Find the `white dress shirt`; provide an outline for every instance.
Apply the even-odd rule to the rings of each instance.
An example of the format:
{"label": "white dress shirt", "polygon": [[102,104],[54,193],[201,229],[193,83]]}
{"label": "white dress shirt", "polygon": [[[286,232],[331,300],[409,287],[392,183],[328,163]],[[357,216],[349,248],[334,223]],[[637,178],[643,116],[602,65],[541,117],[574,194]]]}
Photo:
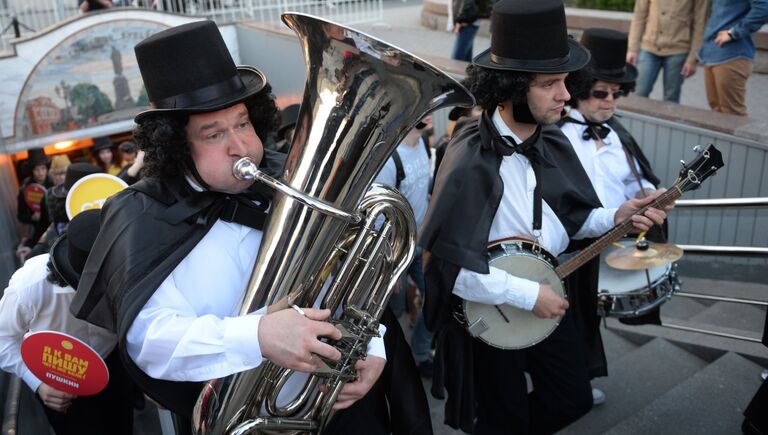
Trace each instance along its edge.
{"label": "white dress shirt", "polygon": [[[625,152],[617,133],[612,128],[608,135],[602,140],[603,146],[599,147],[594,139],[583,140],[583,134],[587,126],[571,122],[567,122],[560,128],[569,139],[602,203],[606,207],[617,207],[627,200],[635,197],[640,190],[645,188],[656,189],[647,179],[641,178],[642,185],[638,185],[638,181],[632,172]],[[568,116],[580,121],[585,120],[582,114],[576,109],[571,108]],[[638,174],[641,174],[641,170],[636,160],[632,158]]]}
{"label": "white dress shirt", "polygon": [[0,368],[17,376],[25,381],[32,391],[36,391],[42,382],[32,374],[21,359],[20,348],[25,334],[33,332],[46,331],[62,332],[75,337],[88,344],[104,358],[112,351],[116,344],[116,336],[111,332],[76,318],[69,312],[69,306],[75,294],[74,288],[56,286],[45,279],[48,273],[47,266],[49,255],[43,254],[31,258],[18,270],[12,276],[0,302]]}
{"label": "white dress shirt", "polygon": [[[258,330],[263,310],[244,316],[237,315],[262,240],[262,231],[238,224],[218,220],[204,237],[179,264],[154,293],[133,322],[126,336],[128,354],[143,371],[153,378],[175,381],[203,381],[222,377],[257,367],[264,361],[258,340]],[[371,339],[368,350],[370,355],[385,357],[382,337]]]}
{"label": "white dress shirt", "polygon": [[[514,237],[535,240],[532,227],[534,190],[536,186],[535,174],[528,159],[521,154],[515,153],[508,156],[504,156],[499,170],[503,185],[503,194],[489,233],[489,242]],[[482,274],[463,268],[459,272],[454,286],[453,293],[465,300],[495,305],[506,303],[528,311],[533,309],[539,293],[539,284],[533,281],[517,277],[495,267],[490,267],[490,274]],[[566,249],[569,242],[569,237],[563,225],[546,201],[542,199],[542,225],[539,243],[546,251],[556,256]],[[613,227],[614,209],[595,209],[590,214],[582,227],[574,238],[592,237],[604,233]],[[523,142],[507,127],[497,110],[492,117],[494,125],[501,135],[511,136],[517,144]]]}

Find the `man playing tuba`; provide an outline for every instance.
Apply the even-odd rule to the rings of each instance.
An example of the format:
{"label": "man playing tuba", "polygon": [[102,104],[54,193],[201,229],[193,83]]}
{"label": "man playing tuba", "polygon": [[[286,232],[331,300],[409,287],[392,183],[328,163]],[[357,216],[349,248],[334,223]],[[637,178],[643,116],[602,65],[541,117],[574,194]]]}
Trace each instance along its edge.
{"label": "man playing tuba", "polygon": [[[189,422],[203,382],[256,368],[266,359],[280,366],[302,372],[313,372],[321,367],[321,359],[338,360],[341,353],[321,338],[341,339],[341,332],[327,320],[331,311],[303,307],[275,310],[266,308],[247,315],[237,315],[261,241],[263,224],[271,201],[247,182],[233,177],[233,163],[247,156],[269,173],[277,174],[282,163],[280,155],[263,148],[261,139],[276,129],[280,118],[264,74],[254,67],[236,67],[214,22],[208,21],[182,25],[151,36],[135,46],[137,59],[152,107],[136,116],[135,140],[145,154],[146,178],[109,200],[103,209],[102,230],[87,264],[72,309],[77,316],[118,332],[122,360],[147,395]],[[357,363],[358,379],[346,385],[336,401],[335,409],[347,408],[364,396],[378,379],[386,363],[383,338],[375,337],[368,348],[369,357]],[[351,412],[339,414],[335,421],[342,421]],[[366,417],[375,427],[376,416]]]}

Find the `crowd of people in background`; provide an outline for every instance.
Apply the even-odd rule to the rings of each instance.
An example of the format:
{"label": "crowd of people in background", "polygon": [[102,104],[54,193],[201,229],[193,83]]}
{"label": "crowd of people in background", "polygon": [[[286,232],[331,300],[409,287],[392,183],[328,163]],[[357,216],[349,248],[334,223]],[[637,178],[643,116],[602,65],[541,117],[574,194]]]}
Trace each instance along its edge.
{"label": "crowd of people in background", "polygon": [[20,230],[19,242],[16,254],[21,263],[31,255],[36,255],[47,252],[54,240],[65,231],[68,220],[65,209],[66,195],[75,182],[84,176],[96,173],[104,173],[118,177],[130,185],[138,181],[143,174],[143,154],[132,140],[126,140],[116,146],[108,136],[94,138],[92,147],[88,149],[89,159],[83,155],[72,159],[65,153],[47,156],[43,149],[37,148],[28,150],[28,157],[19,164],[19,172],[23,177],[20,182],[17,200],[17,214]]}

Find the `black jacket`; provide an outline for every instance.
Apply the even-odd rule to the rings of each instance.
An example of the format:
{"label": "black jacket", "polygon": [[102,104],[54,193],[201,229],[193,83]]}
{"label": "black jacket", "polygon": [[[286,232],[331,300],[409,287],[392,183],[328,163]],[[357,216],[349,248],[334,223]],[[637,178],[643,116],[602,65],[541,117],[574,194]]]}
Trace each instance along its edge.
{"label": "black jacket", "polygon": [[[503,193],[503,186],[499,172],[501,162],[508,149],[501,141],[495,139],[499,135],[488,114],[484,113],[475,124],[466,126],[451,141],[441,164],[430,206],[426,215],[420,243],[429,254],[425,267],[426,293],[424,313],[428,328],[435,333],[437,351],[432,391],[436,397],[442,396],[443,388],[448,392],[445,413],[445,423],[468,432],[472,430],[475,415],[472,370],[472,339],[461,325],[454,321],[453,312],[457,302],[452,292],[457,274],[462,267],[481,273],[488,273],[487,243],[491,225]],[[571,237],[578,231],[593,208],[600,207],[600,203],[576,155],[567,139],[556,126],[546,126],[537,130],[526,142],[531,142],[548,163],[541,166],[542,197],[555,212]]]}
{"label": "black jacket", "polygon": [[479,8],[476,0],[452,0],[453,18],[454,23],[471,24],[475,22],[479,17]]}

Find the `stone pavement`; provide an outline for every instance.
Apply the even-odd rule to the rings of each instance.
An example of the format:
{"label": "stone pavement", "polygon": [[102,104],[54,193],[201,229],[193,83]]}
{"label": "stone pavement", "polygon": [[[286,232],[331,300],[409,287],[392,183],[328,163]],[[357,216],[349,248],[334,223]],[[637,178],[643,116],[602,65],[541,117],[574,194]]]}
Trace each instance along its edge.
{"label": "stone pavement", "polygon": [[[421,25],[421,13],[422,5],[420,0],[385,0],[383,18],[380,22],[352,25],[356,28],[399,47],[418,55],[450,58],[454,38],[452,33],[432,30]],[[747,102],[749,117],[761,120],[768,120],[768,74],[753,74],[747,84]],[[681,104],[705,109],[709,108],[706,99],[703,68],[699,67],[694,75],[683,84]],[[483,36],[476,36],[473,53],[477,54],[489,47],[491,39]],[[661,99],[662,80],[660,76],[650,98]]]}

